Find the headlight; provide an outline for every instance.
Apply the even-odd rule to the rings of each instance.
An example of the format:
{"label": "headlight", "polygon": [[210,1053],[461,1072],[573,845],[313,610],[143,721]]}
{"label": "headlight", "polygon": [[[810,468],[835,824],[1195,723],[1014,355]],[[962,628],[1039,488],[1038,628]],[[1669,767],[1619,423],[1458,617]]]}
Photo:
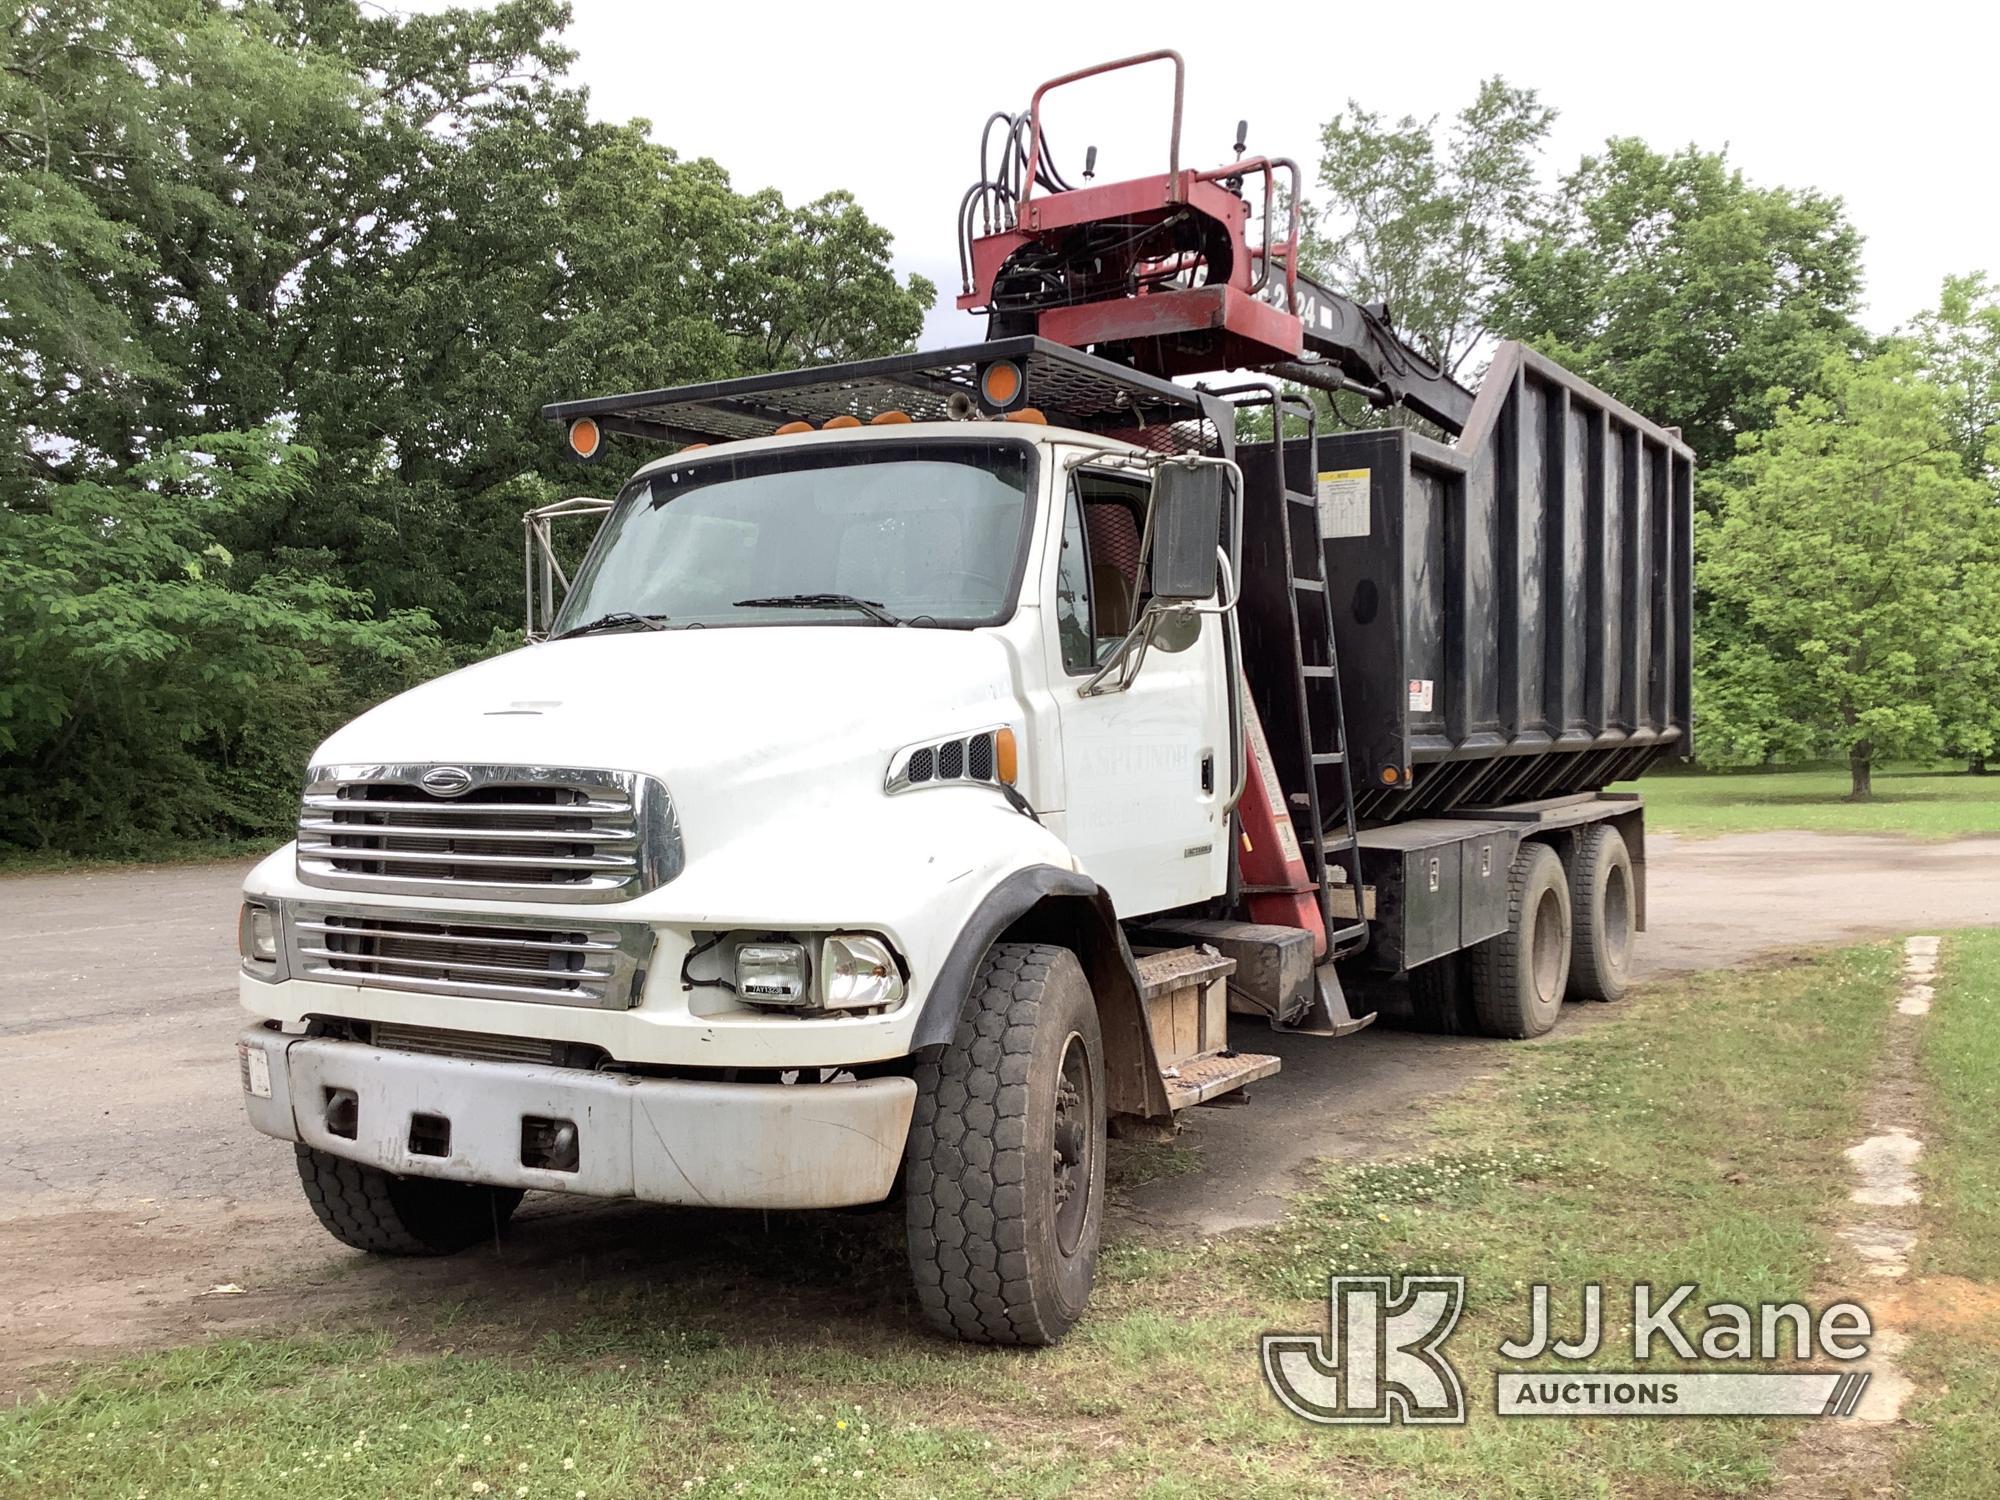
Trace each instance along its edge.
{"label": "headlight", "polygon": [[837,934],[827,937],[822,946],[820,970],[821,1004],[828,1009],[855,1009],[891,1006],[903,1000],[904,985],[899,965],[885,941],[867,935]]}
{"label": "headlight", "polygon": [[277,913],[271,905],[246,900],[239,910],[238,937],[239,949],[246,971],[262,978],[277,978],[281,953]]}
{"label": "headlight", "polygon": [[801,1007],[808,1003],[808,961],[805,946],[795,943],[757,943],[744,945],[737,950],[735,983],[738,996],[747,1003]]}

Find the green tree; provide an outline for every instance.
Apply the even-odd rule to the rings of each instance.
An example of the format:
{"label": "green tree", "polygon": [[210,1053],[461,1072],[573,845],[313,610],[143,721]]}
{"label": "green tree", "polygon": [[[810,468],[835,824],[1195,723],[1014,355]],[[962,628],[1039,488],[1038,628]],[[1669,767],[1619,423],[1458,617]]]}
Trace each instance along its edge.
{"label": "green tree", "polygon": [[[737,193],[722,168],[650,142],[645,122],[593,123],[584,93],[563,81],[565,4],[522,0],[406,18],[358,0],[17,0],[0,14],[0,514],[12,549],[45,560],[5,581],[14,620],[60,618],[70,566],[47,563],[56,508],[90,502],[114,525],[171,455],[214,450],[275,424],[314,460],[311,484],[243,483],[204,513],[201,545],[229,558],[220,593],[316,621],[432,617],[456,655],[482,650],[518,624],[520,511],[581,485],[536,411],[550,399],[896,351],[912,344],[935,289],[889,271],[889,237],[844,193],[793,208],[773,192]],[[294,704],[296,739],[252,735],[218,678],[187,679],[187,697],[156,700],[190,727],[186,784],[199,766],[239,787],[246,756],[273,785],[293,783],[310,742],[356,704],[346,686],[387,682],[358,648],[329,655],[309,697],[273,678],[259,702]],[[75,699],[74,657],[52,646],[6,658],[15,749],[0,761],[0,803],[31,811],[43,804],[38,779],[66,767],[110,785],[125,773],[118,739],[71,714],[32,744],[25,726]],[[150,803],[201,829],[218,826],[215,803],[168,798]],[[52,815],[70,840],[84,824],[83,793]],[[107,831],[125,815],[107,795],[96,800]],[[6,818],[1,837],[49,835]]]}
{"label": "green tree", "polygon": [[536,409],[553,397],[722,376],[791,361],[893,351],[912,342],[934,289],[888,272],[888,237],[844,194],[791,210],[773,193],[737,194],[715,163],[685,161],[646,139],[646,126],[591,123],[584,93],[563,83],[565,5],[527,0],[403,19],[355,0],[259,0],[229,9],[201,0],[60,0],[16,9],[0,102],[8,202],[36,232],[7,231],[0,250],[34,315],[6,361],[22,466],[67,479],[138,461],[179,438],[287,418],[323,461],[314,494],[242,516],[227,543],[249,569],[315,566],[374,596],[378,609],[429,606],[452,639],[480,642],[511,615],[519,491],[526,477],[573,482]]}
{"label": "green tree", "polygon": [[1448,123],[1405,116],[1392,123],[1352,101],[1323,128],[1317,179],[1322,198],[1304,251],[1307,268],[1363,302],[1386,301],[1398,332],[1447,373],[1457,375],[1482,342],[1498,285],[1502,247],[1527,229],[1538,208],[1536,169],[1539,150],[1556,115],[1532,89],[1513,88],[1496,76],[1482,83],[1475,98]]}
{"label": "green tree", "polygon": [[1872,766],[1879,756],[1935,754],[1944,739],[1949,698],[1978,638],[1992,630],[1990,607],[2000,586],[1991,560],[1968,573],[1964,559],[1988,536],[1991,509],[1981,486],[1965,475],[1951,441],[1944,394],[1920,375],[1914,350],[1901,345],[1863,363],[1834,355],[1814,376],[1815,393],[1771,396],[1775,414],[1769,430],[1745,436],[1739,453],[1711,484],[1713,511],[1697,517],[1698,584],[1709,606],[1697,626],[1704,756],[1740,763],[1837,753],[1848,759],[1854,798],[1870,796]]}
{"label": "green tree", "polygon": [[1983,272],[1946,278],[1938,307],[1917,318],[1913,332],[1924,372],[1944,390],[1948,425],[1966,473],[1986,485],[1990,508],[1983,533],[1962,557],[1956,603],[1962,615],[1987,622],[1987,629],[1972,632],[1964,653],[1964,665],[1946,701],[1945,742],[1948,749],[1966,759],[1971,770],[1982,773],[2000,748],[2000,599],[1980,592],[1983,583],[1990,588],[2000,517],[2000,423],[2000,292]]}
{"label": "green tree", "polygon": [[38,481],[35,507],[0,509],[0,561],[9,583],[0,593],[0,839],[35,847],[118,848],[127,838],[236,837],[284,825],[293,807],[303,763],[333,715],[348,713],[444,665],[427,616],[416,612],[374,619],[367,597],[310,575],[268,573],[247,582],[218,536],[241,510],[310,492],[315,455],[264,430],[177,442],[123,472],[116,480]]}
{"label": "green tree", "polygon": [[1490,326],[1495,335],[1525,341],[1658,422],[1679,428],[1704,465],[1724,462],[1734,453],[1737,436],[1769,426],[1780,403],[1813,387],[1835,352],[1862,350],[1867,340],[1853,319],[1860,288],[1860,237],[1848,223],[1840,200],[1817,192],[1751,185],[1723,154],[1690,147],[1663,155],[1635,138],[1614,139],[1566,178],[1546,224],[1505,248]]}

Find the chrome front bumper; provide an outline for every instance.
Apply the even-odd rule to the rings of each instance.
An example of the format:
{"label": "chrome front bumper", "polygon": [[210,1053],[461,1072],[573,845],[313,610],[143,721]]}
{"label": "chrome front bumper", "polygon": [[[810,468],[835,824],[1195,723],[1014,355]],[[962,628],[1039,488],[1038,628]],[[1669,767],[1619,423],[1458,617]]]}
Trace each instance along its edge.
{"label": "chrome front bumper", "polygon": [[[419,1054],[251,1028],[238,1043],[249,1122],[262,1132],[399,1174],[671,1204],[769,1208],[833,1207],[877,1202],[889,1195],[900,1165],[917,1089],[912,1078],[893,1077],[827,1084],[755,1084],[666,1079]],[[546,1122],[574,1127],[576,1147],[573,1171],[523,1163],[528,1132]],[[342,1091],[352,1094],[351,1115],[351,1135],[329,1128],[328,1106]]]}

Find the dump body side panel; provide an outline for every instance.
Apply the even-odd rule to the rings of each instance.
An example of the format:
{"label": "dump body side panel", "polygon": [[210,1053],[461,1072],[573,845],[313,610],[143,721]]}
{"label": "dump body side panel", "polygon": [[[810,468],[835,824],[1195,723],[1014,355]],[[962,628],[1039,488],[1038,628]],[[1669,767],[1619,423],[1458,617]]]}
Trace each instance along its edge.
{"label": "dump body side panel", "polygon": [[1329,531],[1326,546],[1359,812],[1365,823],[1593,790],[1689,749],[1692,456],[1676,437],[1638,417],[1582,380],[1516,345],[1506,345],[1490,371],[1468,432],[1450,448],[1402,427],[1321,437],[1315,469]]}

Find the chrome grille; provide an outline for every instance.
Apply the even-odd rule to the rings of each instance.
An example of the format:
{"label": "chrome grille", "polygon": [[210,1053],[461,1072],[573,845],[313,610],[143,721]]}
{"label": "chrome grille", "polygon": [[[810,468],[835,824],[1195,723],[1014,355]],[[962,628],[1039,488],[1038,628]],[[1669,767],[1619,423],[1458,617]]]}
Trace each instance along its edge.
{"label": "chrome grille", "polygon": [[636,1006],[643,965],[651,946],[651,929],[639,924],[551,924],[547,918],[496,918],[409,911],[363,911],[301,904],[288,909],[286,928],[293,975],[323,982],[425,993],[618,1009]]}
{"label": "chrome grille", "polygon": [[315,767],[310,774],[298,822],[297,868],[302,881],[323,888],[565,902],[623,901],[678,875],[683,857],[671,799],[658,780],[621,772],[505,766],[384,765]]}

